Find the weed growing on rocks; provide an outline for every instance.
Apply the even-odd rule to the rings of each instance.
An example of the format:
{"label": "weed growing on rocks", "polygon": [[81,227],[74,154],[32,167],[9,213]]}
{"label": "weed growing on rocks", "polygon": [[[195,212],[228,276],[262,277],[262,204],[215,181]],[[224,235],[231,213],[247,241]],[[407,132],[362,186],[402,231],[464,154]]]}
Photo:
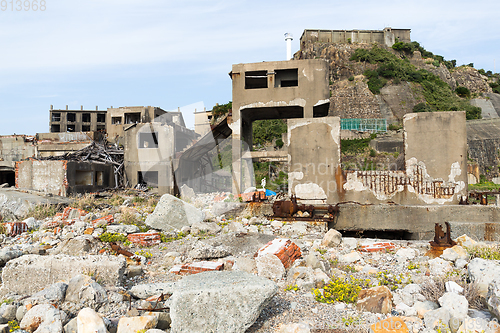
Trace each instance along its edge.
{"label": "weed growing on rocks", "polygon": [[289,285],[284,289],[285,293],[287,291],[298,291],[299,287],[295,284],[296,285]]}
{"label": "weed growing on rocks", "polygon": [[24,217],[24,219],[31,217],[35,218],[37,220],[42,220],[48,217],[52,217],[54,216],[62,209],[63,205],[58,205],[45,204],[41,205],[37,205],[27,213]]}
{"label": "weed growing on rocks", "polygon": [[471,258],[471,260],[475,258],[479,258],[491,260],[500,260],[500,249],[499,245],[494,247],[467,247],[466,250],[469,254]]}
{"label": "weed growing on rocks", "polygon": [[152,258],[152,256],[153,256],[151,252],[145,251],[141,249],[140,251],[136,251],[135,254],[141,256],[142,256],[146,258]]}
{"label": "weed growing on rocks", "polygon": [[179,240],[183,238],[187,235],[182,232],[180,232],[175,235],[176,236],[168,236],[163,233],[160,233],[161,242],[166,243],[168,243],[174,241]]}
{"label": "weed growing on rocks", "polygon": [[128,241],[127,237],[125,235],[117,233],[113,233],[105,232],[99,236],[99,239],[103,242],[118,242],[127,243]]}
{"label": "weed growing on rocks", "polygon": [[332,303],[337,301],[347,303],[354,303],[357,301],[358,295],[361,290],[370,286],[370,280],[366,279],[359,279],[351,276],[345,279],[341,278],[337,278],[331,281],[321,289],[313,289],[312,292],[316,300],[317,301],[323,303]]}
{"label": "weed growing on rocks", "polygon": [[378,280],[378,285],[381,286],[386,286],[392,291],[394,291],[406,284],[407,284],[411,283],[411,279],[407,276],[406,280],[404,274],[400,273],[399,275],[394,274],[386,270],[379,272],[375,275]]}

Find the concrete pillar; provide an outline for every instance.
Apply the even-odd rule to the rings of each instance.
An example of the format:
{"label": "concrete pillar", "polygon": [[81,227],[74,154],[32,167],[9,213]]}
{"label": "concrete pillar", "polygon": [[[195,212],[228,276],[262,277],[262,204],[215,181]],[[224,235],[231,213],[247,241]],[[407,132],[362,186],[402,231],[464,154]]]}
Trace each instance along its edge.
{"label": "concrete pillar", "polygon": [[496,200],[496,205],[497,207],[500,206],[500,196],[499,194],[495,194]]}

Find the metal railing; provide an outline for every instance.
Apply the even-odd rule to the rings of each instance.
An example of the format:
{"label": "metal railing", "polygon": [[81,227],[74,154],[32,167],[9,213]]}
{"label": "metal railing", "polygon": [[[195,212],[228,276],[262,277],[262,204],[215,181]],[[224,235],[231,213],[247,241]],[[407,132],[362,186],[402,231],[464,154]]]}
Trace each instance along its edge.
{"label": "metal railing", "polygon": [[368,132],[387,132],[387,119],[368,119],[350,118],[341,119],[341,130],[354,130]]}

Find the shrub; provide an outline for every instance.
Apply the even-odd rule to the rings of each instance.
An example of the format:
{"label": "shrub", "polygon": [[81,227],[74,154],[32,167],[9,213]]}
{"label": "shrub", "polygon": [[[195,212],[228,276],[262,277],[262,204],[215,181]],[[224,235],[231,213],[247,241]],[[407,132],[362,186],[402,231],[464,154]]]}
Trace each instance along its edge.
{"label": "shrub", "polygon": [[457,94],[459,96],[463,98],[470,98],[471,94],[470,90],[468,88],[461,86],[460,86],[456,88],[455,91]]}
{"label": "shrub", "polygon": [[342,154],[354,154],[363,152],[369,146],[369,142],[377,136],[373,134],[370,138],[364,139],[363,139],[341,140],[341,150]]}
{"label": "shrub", "polygon": [[215,119],[223,115],[224,115],[232,110],[232,103],[231,101],[229,102],[221,105],[217,104],[212,108],[212,114],[214,119]]}
{"label": "shrub", "polygon": [[370,153],[369,156],[371,157],[375,157],[377,156],[377,152],[373,149],[370,149]]}
{"label": "shrub", "polygon": [[120,242],[124,243],[128,242],[128,240],[126,236],[122,234],[118,233],[113,233],[105,232],[99,236],[99,239],[103,242]]}
{"label": "shrub", "polygon": [[339,278],[332,279],[327,285],[320,289],[313,289],[312,293],[317,301],[323,303],[332,303],[336,301],[340,302],[349,303],[355,303],[357,300],[360,291],[364,288],[368,288],[370,285],[370,280],[364,279],[358,279],[351,276],[345,279]]}
{"label": "shrub", "polygon": [[415,105],[413,109],[413,112],[431,112],[432,110],[428,104],[422,102]]}
{"label": "shrub", "polygon": [[282,148],[284,144],[283,140],[281,138],[277,138],[279,139],[276,139],[276,146],[280,148]]}
{"label": "shrub", "polygon": [[281,139],[282,134],[287,132],[287,125],[286,120],[278,119],[271,119],[267,120],[257,120],[253,122],[253,141],[255,145],[263,145],[272,142],[273,139]]}
{"label": "shrub", "polygon": [[354,81],[354,76],[351,75],[348,79],[350,81]]}

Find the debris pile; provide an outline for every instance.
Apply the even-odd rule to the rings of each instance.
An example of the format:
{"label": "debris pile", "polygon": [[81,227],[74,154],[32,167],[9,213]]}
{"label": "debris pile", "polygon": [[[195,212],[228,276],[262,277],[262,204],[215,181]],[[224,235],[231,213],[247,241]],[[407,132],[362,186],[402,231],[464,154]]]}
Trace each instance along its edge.
{"label": "debris pile", "polygon": [[[317,224],[300,221],[274,220],[263,215],[250,215],[248,207],[255,203],[244,204],[224,193],[193,195],[189,204],[166,194],[159,200],[130,192],[106,196],[102,192],[100,202],[79,201],[54,215],[31,217],[21,221],[4,221],[6,232],[0,235],[0,263],[2,271],[0,330],[20,328],[29,332],[181,332],[311,332],[331,329],[381,332],[392,326],[402,332],[499,332],[500,311],[500,248],[498,243],[477,242],[466,235],[451,240],[449,230],[436,227],[436,243],[447,246],[439,253],[432,251],[430,241],[391,240],[343,237],[338,231],[331,229],[326,232]],[[179,221],[167,220],[178,215]]]}

